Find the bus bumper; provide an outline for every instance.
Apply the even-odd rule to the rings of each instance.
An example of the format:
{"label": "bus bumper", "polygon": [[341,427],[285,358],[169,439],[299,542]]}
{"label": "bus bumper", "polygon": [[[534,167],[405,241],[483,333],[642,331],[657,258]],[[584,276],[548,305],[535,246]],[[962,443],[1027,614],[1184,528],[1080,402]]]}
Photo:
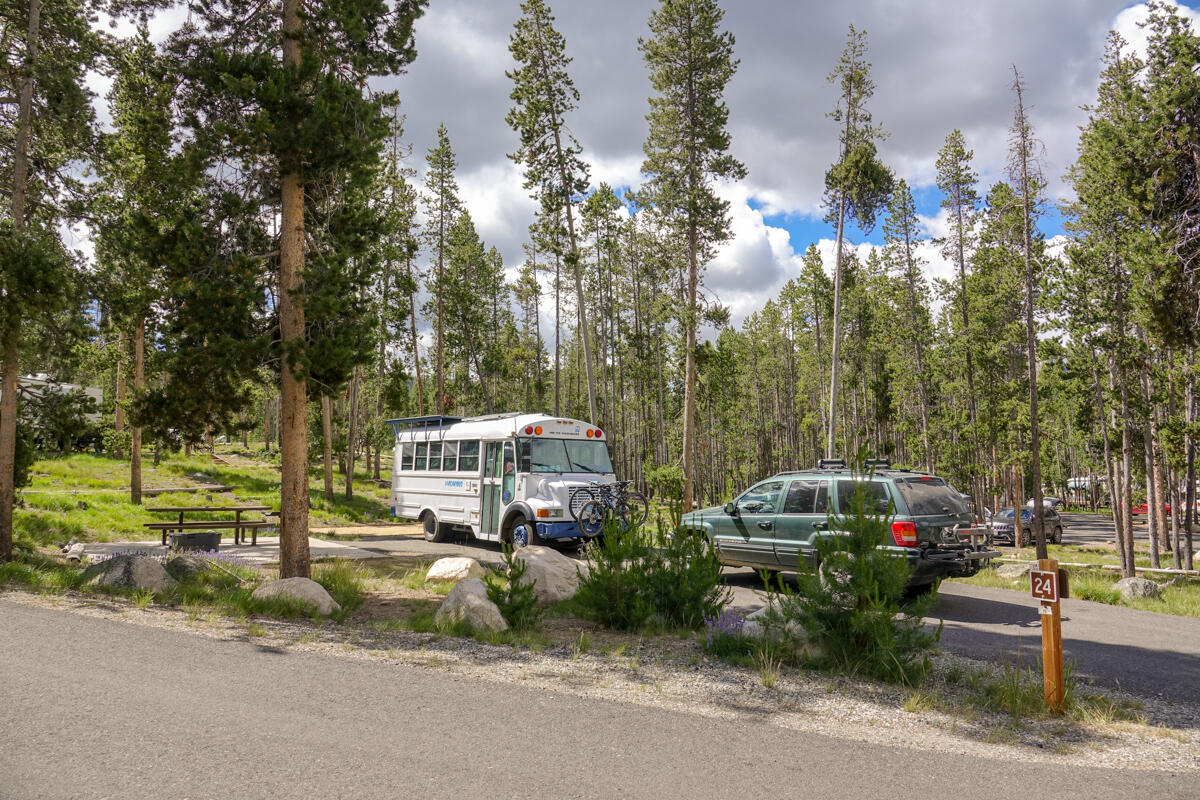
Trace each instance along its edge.
{"label": "bus bumper", "polygon": [[585,536],[577,522],[571,521],[572,522],[537,523],[536,526],[538,535],[543,538],[548,539],[580,538]]}

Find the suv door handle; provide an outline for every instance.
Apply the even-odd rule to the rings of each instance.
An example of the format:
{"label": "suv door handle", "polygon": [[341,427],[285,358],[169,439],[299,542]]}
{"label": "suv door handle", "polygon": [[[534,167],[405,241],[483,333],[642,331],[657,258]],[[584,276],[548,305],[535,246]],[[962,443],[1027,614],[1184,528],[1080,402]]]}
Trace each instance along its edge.
{"label": "suv door handle", "polygon": [[771,530],[773,527],[773,523],[769,521],[760,521],[756,524],[762,529],[767,530]]}
{"label": "suv door handle", "polygon": [[819,522],[815,522],[813,525],[813,529],[817,531],[826,531],[829,527],[828,522],[823,521]]}

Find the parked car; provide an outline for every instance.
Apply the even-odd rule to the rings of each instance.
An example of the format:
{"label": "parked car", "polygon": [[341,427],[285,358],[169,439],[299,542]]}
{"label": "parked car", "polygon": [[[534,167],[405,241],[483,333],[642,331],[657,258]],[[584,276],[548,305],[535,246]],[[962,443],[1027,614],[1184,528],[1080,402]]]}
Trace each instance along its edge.
{"label": "parked car", "polygon": [[870,477],[852,473],[841,460],[822,460],[815,469],[783,472],[755,484],[726,506],[706,508],[684,514],[680,531],[704,536],[723,564],[786,571],[818,567],[817,541],[837,534],[838,518],[849,513],[851,501],[857,491],[864,489],[877,514],[887,515],[893,540],[885,549],[908,560],[911,570],[909,592],[928,590],[942,578],[974,575],[988,559],[1001,555],[991,548],[986,526],[974,526],[975,516],[963,503],[961,495],[941,477],[877,464]]}
{"label": "parked car", "polygon": [[[992,539],[996,543],[1015,544],[1014,508],[1010,507],[1001,510],[993,515],[991,522]],[[1062,544],[1063,525],[1062,520],[1057,511],[1049,507],[1043,507],[1043,519],[1048,543]],[[1022,508],[1021,513],[1021,524],[1025,542],[1032,542],[1034,515],[1032,508]]]}

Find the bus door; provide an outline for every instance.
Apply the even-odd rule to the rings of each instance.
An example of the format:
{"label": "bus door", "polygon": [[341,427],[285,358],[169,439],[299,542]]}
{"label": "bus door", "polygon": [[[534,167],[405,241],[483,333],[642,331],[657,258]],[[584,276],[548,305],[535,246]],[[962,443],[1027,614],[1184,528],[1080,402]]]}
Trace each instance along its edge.
{"label": "bus door", "polygon": [[493,539],[497,537],[498,532],[501,486],[501,462],[503,442],[484,442],[485,449],[483,462],[480,524],[482,536]]}

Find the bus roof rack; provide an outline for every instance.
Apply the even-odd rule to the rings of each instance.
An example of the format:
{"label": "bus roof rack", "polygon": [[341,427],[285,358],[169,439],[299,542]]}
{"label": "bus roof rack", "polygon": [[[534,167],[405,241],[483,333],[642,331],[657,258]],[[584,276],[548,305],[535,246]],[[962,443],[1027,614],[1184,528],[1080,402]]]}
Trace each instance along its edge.
{"label": "bus roof rack", "polygon": [[420,428],[424,429],[444,427],[462,421],[461,417],[438,415],[423,416],[386,420],[386,423],[396,434],[403,430]]}
{"label": "bus roof rack", "polygon": [[[477,416],[466,418],[466,421],[472,422],[498,420],[521,416],[522,412],[505,412],[503,413],[499,413]],[[456,417],[453,421],[459,421]]]}
{"label": "bus roof rack", "polygon": [[820,458],[817,463],[817,469],[843,469],[847,466],[844,458]]}

